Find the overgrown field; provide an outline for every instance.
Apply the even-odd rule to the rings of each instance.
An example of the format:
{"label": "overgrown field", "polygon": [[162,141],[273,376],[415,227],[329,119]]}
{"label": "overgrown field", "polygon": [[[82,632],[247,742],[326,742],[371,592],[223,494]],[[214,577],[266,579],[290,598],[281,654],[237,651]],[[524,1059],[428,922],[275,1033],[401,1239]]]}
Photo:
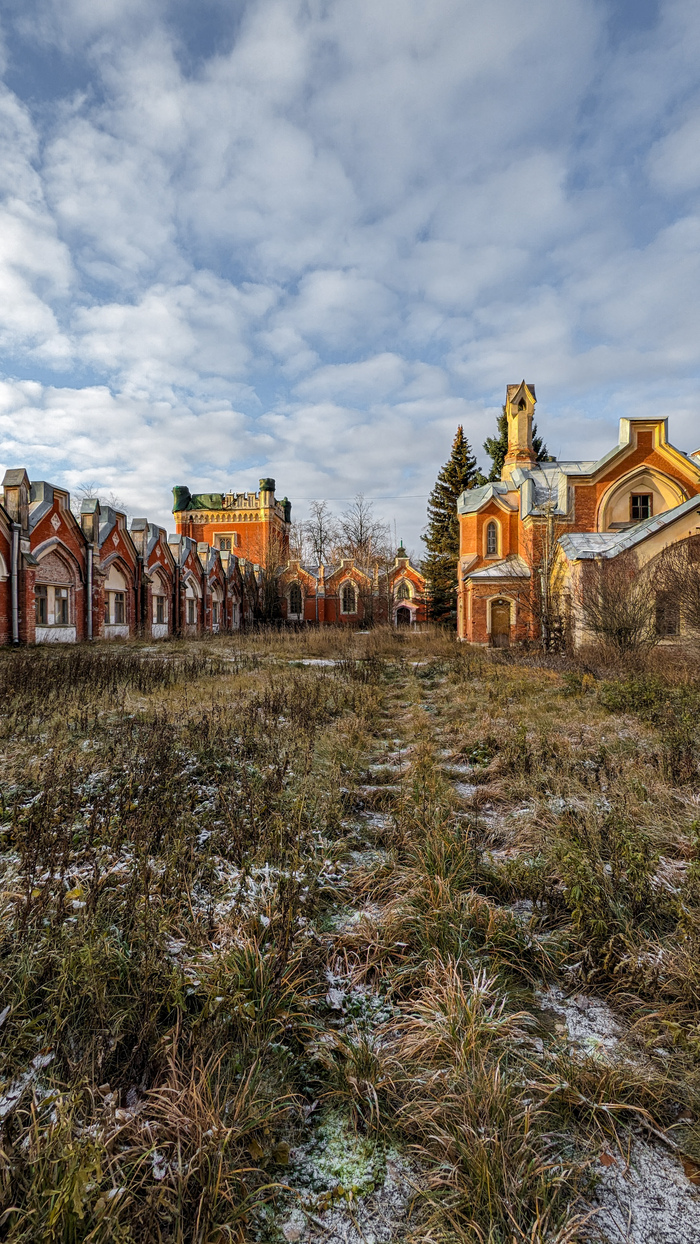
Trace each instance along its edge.
{"label": "overgrown field", "polygon": [[659,651],[636,670],[471,650],[443,635],[328,632],[250,635],[201,643],[134,644],[0,653],[0,841],[2,924],[0,1027],[0,1240],[102,1244],[337,1241],[505,1244],[624,1238],[616,1212],[630,1159],[677,1190],[651,1235],[631,1202],[628,1239],[700,1239],[700,1215],[692,1184],[700,1180],[700,665]]}

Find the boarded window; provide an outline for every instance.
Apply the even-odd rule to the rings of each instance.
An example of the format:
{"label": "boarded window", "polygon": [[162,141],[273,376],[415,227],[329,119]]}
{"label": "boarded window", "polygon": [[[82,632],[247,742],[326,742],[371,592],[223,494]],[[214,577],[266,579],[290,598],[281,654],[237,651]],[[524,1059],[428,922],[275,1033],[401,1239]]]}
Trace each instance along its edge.
{"label": "boarded window", "polygon": [[680,608],[678,600],[667,593],[661,593],[656,596],[655,609],[655,615],[656,633],[661,637],[670,637],[677,636],[680,631]]}

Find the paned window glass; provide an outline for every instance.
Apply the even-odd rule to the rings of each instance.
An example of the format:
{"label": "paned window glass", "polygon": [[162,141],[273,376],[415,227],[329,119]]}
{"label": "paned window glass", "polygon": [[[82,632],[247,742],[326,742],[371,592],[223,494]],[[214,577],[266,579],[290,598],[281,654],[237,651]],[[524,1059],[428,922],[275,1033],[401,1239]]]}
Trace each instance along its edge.
{"label": "paned window glass", "polygon": [[41,626],[46,626],[48,621],[48,588],[44,585],[38,585],[35,590],[35,617],[36,625]]}

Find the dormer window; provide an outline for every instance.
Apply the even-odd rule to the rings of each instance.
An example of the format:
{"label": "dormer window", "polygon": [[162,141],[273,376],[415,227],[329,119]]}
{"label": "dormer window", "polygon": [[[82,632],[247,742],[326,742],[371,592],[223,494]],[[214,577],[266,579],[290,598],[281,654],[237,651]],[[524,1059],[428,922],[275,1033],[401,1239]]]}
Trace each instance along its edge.
{"label": "dormer window", "polygon": [[486,539],[486,550],[487,556],[497,555],[498,551],[498,527],[496,521],[490,521],[487,526]]}
{"label": "dormer window", "polygon": [[632,494],[630,498],[630,517],[633,522],[638,522],[652,517],[652,493],[646,493],[644,494]]}

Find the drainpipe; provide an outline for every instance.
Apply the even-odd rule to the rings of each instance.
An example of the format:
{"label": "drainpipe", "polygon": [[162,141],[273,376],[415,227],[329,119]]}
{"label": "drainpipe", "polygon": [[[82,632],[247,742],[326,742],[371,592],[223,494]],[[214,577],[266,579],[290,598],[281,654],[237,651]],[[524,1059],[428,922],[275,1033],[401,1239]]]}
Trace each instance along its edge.
{"label": "drainpipe", "polygon": [[87,636],[88,640],[92,640],[93,636],[93,548],[90,543],[87,548]]}
{"label": "drainpipe", "polygon": [[19,610],[18,577],[20,549],[20,537],[21,525],[13,521],[12,528],[11,573],[11,598],[12,620],[12,639],[13,645],[19,645]]}

